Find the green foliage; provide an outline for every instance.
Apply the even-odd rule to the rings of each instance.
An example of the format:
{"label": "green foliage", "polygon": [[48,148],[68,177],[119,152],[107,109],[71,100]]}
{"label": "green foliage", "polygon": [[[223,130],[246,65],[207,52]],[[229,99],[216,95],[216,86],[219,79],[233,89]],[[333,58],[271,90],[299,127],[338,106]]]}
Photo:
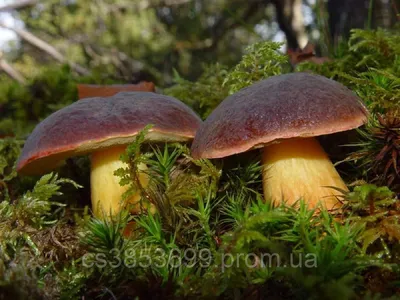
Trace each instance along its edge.
{"label": "green foliage", "polygon": [[32,299],[41,299],[44,297],[44,293],[37,285],[38,278],[34,271],[36,268],[35,264],[29,261],[29,255],[21,255],[18,261],[8,261],[2,256],[0,251],[0,298],[5,299],[12,299],[21,300],[29,298]]}
{"label": "green foliage", "polygon": [[394,198],[394,194],[389,188],[385,186],[381,187],[377,187],[376,185],[370,184],[365,184],[360,186],[356,186],[352,192],[350,192],[346,195],[347,205],[350,206],[352,211],[357,212],[361,210],[365,210],[366,208],[370,208],[371,204],[371,200],[373,205],[384,206],[389,206],[393,204]]}
{"label": "green foliage", "polygon": [[397,107],[399,103],[400,89],[400,81],[396,74],[395,74],[390,71],[386,71],[379,69],[369,68],[369,70],[359,74],[356,76],[341,74],[342,78],[349,80],[350,84],[354,86],[355,90],[368,106],[371,112],[376,113],[385,113]]}
{"label": "green foliage", "polygon": [[[53,255],[60,255],[62,251],[49,245],[49,240],[57,241],[55,232],[65,213],[65,204],[53,199],[62,194],[60,186],[67,183],[77,188],[81,187],[71,180],[60,178],[55,174],[48,174],[41,177],[36,183],[33,189],[14,199],[7,199],[0,202],[0,297],[13,297],[13,299],[26,299],[26,291],[31,291],[29,295],[35,299],[41,299],[47,293],[52,293],[52,283],[48,282],[47,291],[43,290],[42,280],[45,275],[53,272],[52,261]],[[75,240],[65,228],[62,234],[64,238]],[[69,251],[72,245],[62,245],[64,251]],[[58,259],[63,259],[59,256]]]}
{"label": "green foliage", "polygon": [[13,138],[4,138],[0,140],[0,200],[9,200],[9,188],[6,182],[9,182],[17,176],[14,166],[14,164],[20,154],[21,148],[23,141],[17,140]]}
{"label": "green foliage", "polygon": [[388,68],[390,69],[394,68],[396,74],[400,69],[398,64],[392,62],[398,62],[400,53],[400,36],[398,36],[396,31],[384,30],[385,29],[369,30],[353,29],[349,42],[349,50],[353,53],[360,53],[362,58],[356,65],[356,67],[361,67],[368,66],[368,68],[375,68],[380,69],[383,71]]}
{"label": "green foliage", "polygon": [[284,72],[285,66],[288,62],[287,56],[278,53],[278,50],[282,47],[283,43],[265,41],[256,43],[246,48],[246,53],[241,60],[226,77],[224,81],[224,85],[228,85],[230,93],[234,93],[258,81],[275,75],[279,75]]}
{"label": "green foliage", "polygon": [[362,244],[363,253],[373,252],[381,257],[386,257],[390,261],[396,259],[398,249],[390,245],[395,244],[400,242],[400,224],[398,218],[398,214],[400,210],[395,194],[391,190],[385,186],[381,187],[371,184],[363,184],[365,185],[356,186],[353,191],[347,194],[344,200],[345,206],[358,215],[352,216],[350,214],[350,219],[354,220],[354,223],[366,228],[359,238],[359,240]]}
{"label": "green foliage", "polygon": [[183,78],[175,71],[174,81],[175,85],[164,90],[165,93],[177,98],[189,105],[197,112],[199,112],[201,116],[204,120],[222,100],[228,96],[228,89],[223,84],[226,76],[228,72],[226,67],[222,66],[218,63],[211,65],[203,66],[203,74],[194,82],[192,82]]}
{"label": "green foliage", "polygon": [[166,189],[170,187],[170,182],[169,175],[174,167],[179,157],[183,153],[184,149],[181,147],[177,147],[173,149],[171,153],[170,153],[167,145],[166,144],[163,151],[157,146],[153,148],[153,152],[155,156],[155,160],[148,160],[147,162],[150,168],[151,178],[157,181],[157,185],[158,184],[164,185]]}
{"label": "green foliage", "polygon": [[29,244],[29,236],[25,236],[24,229],[30,228],[41,229],[57,222],[66,204],[52,200],[53,197],[63,195],[60,190],[61,184],[68,183],[77,188],[81,187],[71,180],[61,178],[60,180],[57,175],[51,173],[41,177],[36,183],[32,191],[28,191],[13,202],[5,201],[0,202],[0,233],[1,241],[0,243],[1,249],[6,249],[7,245],[14,243],[18,237],[24,237]]}
{"label": "green foliage", "polygon": [[67,299],[78,299],[80,294],[83,292],[87,283],[87,279],[91,274],[90,270],[84,269],[79,265],[73,262],[71,266],[66,267],[58,273],[58,280],[57,284],[61,286],[59,294],[60,299],[66,300]]}
{"label": "green foliage", "polygon": [[[310,299],[317,299],[323,297],[332,299],[331,288],[337,288],[336,294],[341,294],[347,299],[354,297],[354,282],[362,280],[361,271],[375,264],[381,264],[374,257],[362,256],[356,240],[362,232],[362,226],[353,225],[349,221],[342,224],[336,221],[324,210],[318,217],[301,202],[299,210],[293,207],[273,207],[261,201],[248,203],[245,216],[241,215],[236,220],[239,225],[234,231],[228,232],[222,236],[222,242],[216,255],[214,264],[201,277],[201,285],[194,284],[200,277],[194,278],[187,290],[197,287],[199,295],[217,296],[221,295],[232,297],[235,291],[244,297],[248,286],[254,286],[252,290],[262,289],[274,284],[275,281],[286,280],[293,289],[292,299],[303,299],[303,295]],[[221,204],[224,210],[226,204]]]}
{"label": "green foliage", "polygon": [[[149,124],[136,136],[135,141],[128,146],[125,153],[121,157],[121,161],[127,164],[127,167],[123,168],[120,168],[114,172],[114,175],[121,177],[120,184],[122,186],[129,185],[128,188],[122,197],[123,197],[124,201],[137,192],[143,193],[143,189],[140,178],[140,174],[139,165],[147,162],[148,155],[142,153],[141,148],[142,144],[145,140],[146,135],[153,125]],[[140,208],[143,208],[142,202],[140,202]]]}
{"label": "green foliage", "polygon": [[[203,200],[216,195],[217,183],[221,173],[212,164],[205,160],[193,160],[188,154],[188,149],[181,145],[164,145],[164,151],[158,146],[151,146],[148,152],[144,151],[143,144],[146,140],[146,135],[152,126],[148,126],[138,134],[135,141],[127,147],[126,153],[120,158],[130,166],[125,169],[116,170],[115,174],[122,177],[120,184],[124,185],[126,181],[131,183],[128,193],[139,191],[142,202],[150,203],[160,215],[169,234],[181,244],[186,245],[193,245],[192,227],[199,226],[207,218]],[[139,180],[139,172],[145,172],[150,178],[148,186],[144,187]],[[145,164],[149,168],[145,171],[139,171],[138,164]],[[190,206],[197,204],[203,214],[198,215],[199,211]],[[151,219],[151,223],[146,227],[149,228],[158,219]],[[182,163],[177,164],[178,160]]]}
{"label": "green foliage", "polygon": [[[15,203],[12,220],[18,219],[22,226],[23,225],[28,224],[39,228],[53,223],[57,221],[57,217],[55,220],[54,218],[57,214],[65,205],[51,200],[52,196],[59,196],[63,194],[59,191],[62,183],[63,184],[67,183],[72,184],[76,189],[81,187],[71,180],[67,179],[58,179],[58,175],[51,173],[41,177],[36,183],[32,191],[28,191]],[[53,210],[54,206],[59,207],[59,209]],[[4,204],[8,202],[3,202]]]}
{"label": "green foliage", "polygon": [[[77,94],[71,71],[66,67],[49,67],[44,69],[32,79],[27,86],[22,86],[7,81],[0,84],[0,101],[2,108],[2,121],[0,124],[0,132],[4,134],[10,134],[23,135],[28,133],[36,123],[54,111],[63,107],[71,103],[77,99]],[[7,120],[12,120],[12,124]]]}
{"label": "green foliage", "polygon": [[122,213],[111,219],[104,219],[92,218],[86,223],[81,231],[80,235],[83,245],[86,246],[89,251],[108,254],[113,249],[122,250],[124,241],[122,237],[121,232],[127,224],[128,220],[128,216],[127,211],[123,211]]}
{"label": "green foliage", "polygon": [[252,193],[256,195],[263,192],[260,188],[262,180],[262,171],[261,156],[257,153],[249,153],[251,154],[243,155],[242,159],[237,161],[237,157],[234,157],[226,159],[224,169],[224,173],[222,185],[225,191],[228,191],[237,195],[243,194],[247,195]]}

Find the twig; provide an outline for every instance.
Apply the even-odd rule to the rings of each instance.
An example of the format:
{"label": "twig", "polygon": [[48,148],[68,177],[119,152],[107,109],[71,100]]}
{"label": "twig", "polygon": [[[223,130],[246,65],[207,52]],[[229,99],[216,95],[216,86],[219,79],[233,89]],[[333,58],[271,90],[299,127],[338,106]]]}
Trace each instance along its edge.
{"label": "twig", "polygon": [[9,76],[21,84],[26,84],[26,79],[3,58],[2,59],[2,54],[0,51],[0,70],[2,70]]}
{"label": "twig", "polygon": [[57,229],[57,225],[55,225],[50,231],[51,238],[54,243],[60,247],[66,249],[67,249],[69,248],[65,246],[60,243],[55,237],[55,233]]}
{"label": "twig", "polygon": [[0,21],[0,27],[10,30],[17,34],[21,38],[32,45],[40,49],[48,54],[61,63],[68,63],[74,71],[80,74],[87,75],[91,72],[83,67],[71,62],[68,62],[64,55],[63,55],[55,48],[43,40],[34,35],[26,30],[13,27],[11,27]]}
{"label": "twig", "polygon": [[15,3],[8,4],[1,6],[0,7],[0,12],[8,11],[12,10],[16,10],[24,8],[35,5],[38,3],[38,0],[21,0],[17,1],[13,2]]}

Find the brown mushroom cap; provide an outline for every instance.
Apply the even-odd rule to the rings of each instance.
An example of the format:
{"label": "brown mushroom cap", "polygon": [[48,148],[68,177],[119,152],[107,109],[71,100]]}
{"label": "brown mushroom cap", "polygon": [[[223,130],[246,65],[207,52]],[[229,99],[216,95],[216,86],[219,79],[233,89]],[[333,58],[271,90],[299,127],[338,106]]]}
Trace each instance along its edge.
{"label": "brown mushroom cap", "polygon": [[103,97],[107,97],[112,96],[120,92],[126,91],[127,92],[138,91],[142,91],[155,92],[155,87],[154,83],[143,81],[137,84],[123,84],[105,85],[83,84],[77,84],[78,95],[79,99],[102,96]]}
{"label": "brown mushroom cap", "polygon": [[17,163],[17,171],[26,174],[40,174],[51,170],[61,161],[68,157],[84,154],[115,145],[127,144],[133,141],[137,133],[141,131],[148,124],[154,124],[147,137],[150,141],[187,141],[193,139],[195,133],[202,121],[189,107],[175,98],[150,92],[122,92],[110,97],[99,97],[83,99],[55,112],[38,124],[26,141],[20,157]]}
{"label": "brown mushroom cap", "polygon": [[193,141],[191,150],[193,158],[221,158],[263,146],[276,140],[298,137],[309,137],[329,134],[352,129],[359,127],[367,121],[368,111],[362,102],[353,92],[343,85],[335,81],[322,76],[299,72],[276,76],[263,80],[243,89],[236,93],[227,97],[209,116],[199,128]]}

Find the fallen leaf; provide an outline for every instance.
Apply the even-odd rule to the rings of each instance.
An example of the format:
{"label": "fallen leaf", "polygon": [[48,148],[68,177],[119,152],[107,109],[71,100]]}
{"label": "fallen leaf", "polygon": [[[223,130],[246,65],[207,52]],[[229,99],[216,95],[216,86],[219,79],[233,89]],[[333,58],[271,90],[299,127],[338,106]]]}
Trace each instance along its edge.
{"label": "fallen leaf", "polygon": [[114,95],[120,92],[127,91],[138,91],[151,92],[155,92],[155,87],[154,83],[150,82],[143,81],[137,84],[125,84],[105,85],[83,84],[78,84],[77,86],[79,99],[94,97],[109,97]]}

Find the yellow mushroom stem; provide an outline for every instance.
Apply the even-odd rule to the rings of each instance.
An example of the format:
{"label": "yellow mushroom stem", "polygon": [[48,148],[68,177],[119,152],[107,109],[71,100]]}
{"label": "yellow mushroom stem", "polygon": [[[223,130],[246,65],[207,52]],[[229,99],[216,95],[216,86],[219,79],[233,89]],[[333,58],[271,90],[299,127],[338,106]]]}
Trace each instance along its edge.
{"label": "yellow mushroom stem", "polygon": [[[99,218],[108,218],[117,214],[129,204],[134,204],[133,212],[137,212],[140,207],[139,202],[141,197],[139,191],[124,201],[123,200],[122,196],[127,189],[129,185],[123,186],[119,184],[121,177],[113,175],[115,171],[120,168],[127,168],[127,165],[120,160],[120,156],[124,153],[126,146],[116,146],[107,149],[94,152],[91,155],[91,191],[92,209],[95,216]],[[148,176],[144,173],[140,173],[139,179],[143,187],[146,187],[148,183]],[[146,165],[142,164],[138,166],[140,170],[145,170],[147,169]]]}
{"label": "yellow mushroom stem", "polygon": [[289,206],[301,198],[304,199],[310,208],[315,208],[319,202],[329,210],[339,208],[341,206],[337,196],[342,193],[329,187],[335,187],[348,192],[348,189],[330,160],[323,148],[315,138],[299,138],[297,139],[288,139],[278,143],[269,145],[264,148],[262,157],[263,165],[263,183],[264,195],[266,200],[274,201],[275,204],[279,204],[284,200]]}

